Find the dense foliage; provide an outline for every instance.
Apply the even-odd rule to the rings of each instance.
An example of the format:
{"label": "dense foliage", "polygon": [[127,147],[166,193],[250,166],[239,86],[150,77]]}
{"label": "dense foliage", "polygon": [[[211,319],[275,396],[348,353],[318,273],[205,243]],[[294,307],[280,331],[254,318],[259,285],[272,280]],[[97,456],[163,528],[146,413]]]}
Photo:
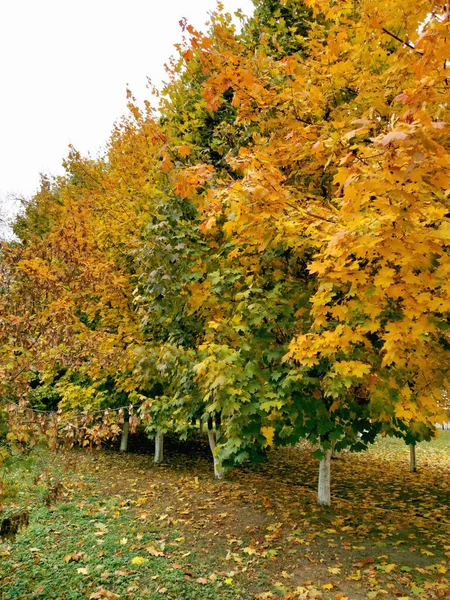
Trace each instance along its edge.
{"label": "dense foliage", "polygon": [[129,115],[116,124],[103,160],[86,159],[71,149],[64,177],[46,180],[14,225],[18,241],[3,244],[1,251],[1,337],[2,411],[7,421],[7,443],[25,445],[48,438],[56,445],[62,439],[87,445],[118,435],[126,422],[133,429],[140,420],[153,435],[172,429],[184,436],[206,424],[218,477],[225,466],[262,456],[269,446],[297,443],[303,437],[317,443],[321,466],[319,502],[329,504],[329,461],[332,449],[364,449],[380,431],[404,438],[408,444],[430,436],[435,424],[446,419],[449,363],[450,263],[450,161],[448,59],[450,8],[443,0],[334,2],[330,0],[257,0],[254,14],[238,32],[229,15],[213,13],[207,35],[182,22],[185,38],[169,68],[169,79],[156,112],[148,101],[142,110],[129,93]]}

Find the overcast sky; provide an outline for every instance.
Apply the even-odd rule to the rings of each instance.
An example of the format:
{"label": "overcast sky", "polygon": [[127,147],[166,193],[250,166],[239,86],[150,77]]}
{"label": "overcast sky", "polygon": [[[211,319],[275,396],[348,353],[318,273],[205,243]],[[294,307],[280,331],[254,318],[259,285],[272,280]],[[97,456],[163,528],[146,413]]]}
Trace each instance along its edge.
{"label": "overcast sky", "polygon": [[[113,124],[126,110],[125,92],[127,84],[139,101],[151,96],[146,88],[147,76],[159,87],[164,77],[164,64],[174,52],[173,45],[181,40],[180,19],[184,17],[197,28],[203,28],[208,12],[217,6],[214,0],[0,0],[0,120],[0,209],[15,210],[11,198],[15,195],[29,197],[39,185],[39,173],[57,174],[62,172],[61,163],[70,143],[83,153],[97,154],[108,139]],[[223,0],[224,8],[232,13],[239,8],[249,15],[253,7],[251,0]]]}

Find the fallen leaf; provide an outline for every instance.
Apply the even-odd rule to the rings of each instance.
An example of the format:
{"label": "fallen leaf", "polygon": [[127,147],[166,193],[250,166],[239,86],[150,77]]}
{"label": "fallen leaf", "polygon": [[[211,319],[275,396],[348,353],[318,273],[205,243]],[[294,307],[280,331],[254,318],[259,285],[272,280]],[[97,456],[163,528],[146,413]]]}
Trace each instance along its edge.
{"label": "fallen leaf", "polygon": [[160,557],[164,556],[164,552],[163,552],[159,550],[153,546],[149,546],[144,549],[152,556],[159,557]]}
{"label": "fallen leaf", "polygon": [[144,564],[149,561],[148,560],[147,558],[139,556],[137,556],[130,560],[130,562],[134,565],[140,565]]}
{"label": "fallen leaf", "polygon": [[104,588],[100,588],[97,592],[94,593],[89,596],[89,600],[99,600],[104,598],[108,599],[111,599],[120,598],[120,596],[111,591]]}

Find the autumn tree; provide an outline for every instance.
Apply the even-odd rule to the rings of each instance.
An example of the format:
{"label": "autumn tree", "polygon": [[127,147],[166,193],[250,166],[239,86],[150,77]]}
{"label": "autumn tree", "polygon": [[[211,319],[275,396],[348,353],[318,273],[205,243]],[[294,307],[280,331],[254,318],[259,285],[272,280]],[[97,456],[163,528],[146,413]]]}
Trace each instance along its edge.
{"label": "autumn tree", "polygon": [[[163,92],[162,121],[170,150],[170,165],[177,190],[186,204],[193,203],[202,218],[203,251],[193,271],[194,276],[188,285],[188,309],[207,325],[198,340],[202,364],[207,364],[208,376],[203,378],[204,366],[196,366],[197,380],[205,395],[207,413],[221,421],[222,439],[233,437],[233,460],[241,460],[268,443],[261,431],[261,416],[257,417],[254,425],[244,419],[240,423],[241,434],[236,413],[232,408],[236,403],[234,392],[257,398],[255,380],[261,372],[270,379],[271,371],[277,369],[269,364],[276,355],[278,364],[286,351],[290,336],[277,316],[288,313],[296,303],[290,299],[288,310],[284,295],[290,283],[283,289],[283,269],[296,270],[287,248],[269,249],[268,257],[260,259],[256,254],[254,260],[243,257],[238,245],[229,239],[225,212],[218,201],[206,190],[216,189],[216,181],[230,183],[242,178],[242,171],[232,163],[231,158],[238,159],[239,148],[252,143],[253,136],[259,136],[259,124],[235,120],[238,113],[232,81],[214,96],[205,85],[206,78],[227,76],[222,62],[205,69],[201,53],[210,51],[229,57],[233,64],[257,49],[259,43],[253,29],[263,27],[271,41],[287,32],[284,21],[278,26],[278,7],[260,3],[260,12],[266,19],[272,11],[274,19],[265,24],[250,18],[241,35],[237,35],[229,16],[218,13],[212,14],[209,38],[189,27],[185,27],[187,38],[180,48],[180,59],[172,63],[173,79]],[[255,293],[253,312],[244,310],[241,318],[234,313],[236,306],[243,307]],[[272,289],[272,304],[267,312],[263,307],[263,296]],[[231,362],[236,351],[241,355],[233,371],[229,368],[228,357]],[[245,376],[239,378],[237,367],[249,360]],[[220,359],[212,366],[217,355],[213,349],[221,337]],[[273,386],[280,373],[273,375],[271,394],[276,396]],[[264,262],[264,275],[258,276],[260,262]],[[292,317],[287,318],[286,327],[293,327]],[[251,73],[244,73],[241,80],[245,82]],[[261,341],[267,333],[266,346],[261,346]],[[227,377],[220,375],[221,368],[227,370]],[[221,394],[224,401],[211,401]],[[222,460],[231,458],[222,451]],[[265,392],[263,391],[260,401],[264,404]],[[233,385],[232,372],[238,378]],[[255,445],[255,434],[260,443]],[[268,428],[269,440],[273,437]],[[269,280],[274,271],[274,281]],[[213,170],[216,178],[211,180]]]}
{"label": "autumn tree", "polygon": [[142,111],[130,96],[130,115],[115,126],[106,158],[94,161],[72,151],[67,161],[67,177],[44,185],[16,226],[21,244],[5,247],[2,286],[9,305],[3,307],[2,353],[17,356],[10,368],[5,358],[6,379],[16,390],[31,363],[50,377],[64,365],[65,396],[78,385],[69,402],[73,409],[88,389],[101,404],[103,388],[114,378],[114,388],[141,402],[148,432],[160,435],[171,426],[186,436],[194,418],[207,421],[216,474],[226,465],[259,455],[272,445],[294,443],[304,436],[319,445],[319,504],[330,504],[330,460],[332,447],[362,449],[380,432],[397,434],[410,443],[445,417],[448,382],[449,257],[448,6],[444,1],[422,0],[417,3],[369,0],[341,4],[327,0],[257,0],[255,15],[238,34],[228,16],[215,12],[206,36],[182,22],[186,37],[171,67],[171,79],[163,93],[158,116],[148,103]]}
{"label": "autumn tree", "polygon": [[[65,414],[94,411],[101,417],[105,409],[115,409],[126,391],[128,395],[134,390],[120,388],[121,374],[130,370],[129,355],[125,350],[141,341],[141,326],[134,308],[132,292],[135,282],[134,250],[146,220],[154,183],[151,172],[156,173],[161,142],[157,128],[149,110],[144,114],[135,109],[130,101],[130,116],[117,124],[110,141],[108,157],[96,161],[81,157],[75,150],[71,151],[65,163],[67,174],[51,183],[45,179],[40,191],[17,221],[15,229],[21,243],[5,246],[5,289],[3,309],[2,351],[6,354],[15,346],[17,358],[4,380],[18,398],[26,402],[23,386],[19,388],[20,379],[26,385],[31,366],[49,380],[64,367],[64,378],[57,383],[62,396],[60,406]],[[108,428],[88,428],[94,434],[102,429],[106,436]],[[118,424],[108,417],[116,433]]]}
{"label": "autumn tree", "polygon": [[[351,6],[309,2],[315,16],[305,44],[305,56],[272,57],[268,51],[235,55],[235,47],[222,52],[204,42],[201,56],[203,69],[211,73],[203,92],[213,110],[226,90],[233,90],[232,105],[237,109],[236,124],[259,127],[250,144],[228,162],[244,175],[236,181],[216,181],[204,203],[207,228],[222,220],[222,228],[248,262],[250,256],[282,242],[296,256],[306,261],[312,287],[308,309],[297,314],[297,332],[293,335],[286,357],[301,390],[313,379],[318,402],[324,404],[329,424],[318,436],[326,460],[321,470],[329,470],[330,436],[337,435],[347,417],[349,427],[361,407],[365,407],[362,417],[376,428],[390,427],[395,420],[432,424],[443,416],[441,390],[447,387],[447,283],[448,259],[446,236],[448,214],[445,167],[448,163],[446,35],[449,15],[444,4],[424,2],[419,6],[363,2]],[[329,487],[319,501],[329,504]]]}

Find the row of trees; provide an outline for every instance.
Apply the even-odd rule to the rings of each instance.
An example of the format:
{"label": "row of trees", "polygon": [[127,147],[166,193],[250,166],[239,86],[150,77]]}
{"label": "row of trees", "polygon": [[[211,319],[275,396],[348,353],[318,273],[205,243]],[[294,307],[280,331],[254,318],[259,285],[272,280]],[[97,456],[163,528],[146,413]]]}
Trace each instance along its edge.
{"label": "row of trees", "polygon": [[157,461],[162,458],[162,436],[169,428],[184,437],[205,423],[218,478],[227,466],[261,456],[267,448],[307,438],[317,444],[320,463],[318,503],[330,504],[330,461],[332,449],[364,449],[380,431],[401,436],[411,445],[431,434],[437,422],[447,420],[450,308],[450,210],[449,64],[450,6],[442,0],[356,0],[348,3],[325,0],[256,0],[254,17],[243,21],[240,32],[218,5],[206,35],[181,22],[184,34],[156,111],[148,101],[142,109],[129,93],[129,114],[115,125],[104,158],[93,160],[70,150],[64,177],[42,180],[41,188],[14,223],[17,242],[3,243],[0,268],[2,301],[0,320],[3,413],[8,417],[8,439],[15,444],[44,436],[56,442],[62,438],[86,444],[124,432],[122,448],[129,431],[140,421],[157,440]]}

